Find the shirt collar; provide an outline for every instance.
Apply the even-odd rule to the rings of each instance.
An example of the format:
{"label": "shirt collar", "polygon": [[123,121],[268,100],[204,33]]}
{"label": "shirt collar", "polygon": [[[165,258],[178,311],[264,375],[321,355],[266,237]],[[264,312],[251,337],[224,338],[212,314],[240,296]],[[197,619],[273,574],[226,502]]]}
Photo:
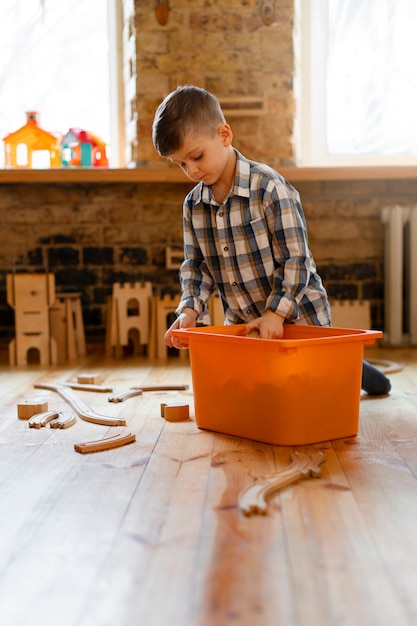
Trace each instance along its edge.
{"label": "shirt collar", "polygon": [[[229,196],[234,195],[249,198],[250,196],[250,162],[235,149],[237,159],[236,164],[236,171],[235,176]],[[217,204],[214,199],[212,192],[211,186],[199,182],[199,190],[197,200],[197,202],[203,202],[207,204]]]}

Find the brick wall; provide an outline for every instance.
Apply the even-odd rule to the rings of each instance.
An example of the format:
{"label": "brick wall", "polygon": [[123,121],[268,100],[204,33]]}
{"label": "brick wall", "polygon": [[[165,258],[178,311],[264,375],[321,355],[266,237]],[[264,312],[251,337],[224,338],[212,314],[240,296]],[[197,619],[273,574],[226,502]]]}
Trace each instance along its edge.
{"label": "brick wall", "polygon": [[6,275],[14,269],[18,272],[41,272],[47,269],[55,273],[56,292],[81,292],[86,335],[91,340],[104,338],[106,322],[106,299],[112,292],[113,282],[151,281],[157,294],[178,292],[178,271],[165,269],[165,249],[168,245],[181,243],[182,235],[181,211],[183,198],[190,185],[178,184],[116,184],[108,185],[86,184],[67,185],[63,184],[0,185],[0,338],[9,339],[14,335],[14,314],[6,299]]}
{"label": "brick wall", "polygon": [[[13,311],[6,303],[5,275],[15,266],[16,271],[43,272],[46,267],[55,273],[57,291],[81,291],[86,332],[89,340],[104,338],[106,315],[106,297],[111,294],[113,282],[150,280],[156,293],[176,292],[178,287],[177,270],[165,270],[165,248],[169,245],[182,245],[181,207],[183,198],[190,186],[186,184],[91,184],[79,184],[68,186],[64,184],[0,185],[0,332],[3,339],[13,337]],[[360,181],[352,182],[298,183],[309,228],[310,245],[330,296],[343,299],[369,299],[372,306],[372,320],[375,328],[383,328],[383,228],[380,218],[381,207],[394,203],[409,204],[415,201],[415,181]]]}
{"label": "brick wall", "polygon": [[[263,22],[260,8],[265,3],[258,0],[215,0],[208,3],[204,0],[180,0],[170,3],[168,22],[163,26],[156,20],[154,0],[124,0],[125,23],[132,25],[125,29],[124,66],[130,83],[126,93],[126,107],[129,132],[127,137],[128,156],[133,164],[144,166],[160,161],[156,155],[151,142],[151,126],[154,112],[163,97],[178,85],[192,83],[214,92],[222,102],[226,99],[229,108],[231,98],[258,98],[261,102],[248,104],[249,114],[236,113],[227,116],[234,129],[236,147],[256,160],[267,160],[271,166],[294,164],[294,92],[293,88],[294,48],[293,40],[294,0],[277,0],[270,4],[275,5],[275,18],[270,26]],[[131,62],[131,48],[135,49],[135,64]],[[253,106],[260,107],[260,114],[254,114]],[[131,128],[137,129],[132,140]],[[132,80],[135,85],[134,97],[131,86]]]}

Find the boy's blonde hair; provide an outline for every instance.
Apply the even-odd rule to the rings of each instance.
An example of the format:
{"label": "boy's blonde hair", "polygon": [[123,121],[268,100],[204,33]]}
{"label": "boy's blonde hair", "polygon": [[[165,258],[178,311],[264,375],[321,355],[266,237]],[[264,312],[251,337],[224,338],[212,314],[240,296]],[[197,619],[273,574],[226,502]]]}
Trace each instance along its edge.
{"label": "boy's blonde hair", "polygon": [[180,86],[166,97],[156,110],[152,131],[152,136],[154,147],[160,156],[168,156],[181,148],[187,135],[191,134],[208,133],[213,137],[219,126],[226,122],[217,98],[206,90],[193,86]]}

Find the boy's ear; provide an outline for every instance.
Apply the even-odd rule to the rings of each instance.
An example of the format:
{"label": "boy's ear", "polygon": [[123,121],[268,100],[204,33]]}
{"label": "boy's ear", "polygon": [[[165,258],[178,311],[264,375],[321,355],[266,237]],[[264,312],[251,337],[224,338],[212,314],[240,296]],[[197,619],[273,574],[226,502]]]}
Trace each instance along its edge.
{"label": "boy's ear", "polygon": [[226,123],[220,125],[217,132],[223,143],[226,147],[230,145],[231,145],[233,138],[233,133],[230,126]]}

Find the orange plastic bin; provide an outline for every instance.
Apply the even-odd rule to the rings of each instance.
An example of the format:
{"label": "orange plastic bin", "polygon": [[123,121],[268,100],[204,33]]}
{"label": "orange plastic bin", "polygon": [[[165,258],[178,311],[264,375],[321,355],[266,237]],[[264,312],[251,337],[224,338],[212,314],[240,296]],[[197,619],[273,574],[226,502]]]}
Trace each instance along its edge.
{"label": "orange plastic bin", "polygon": [[196,424],[200,428],[277,445],[304,445],[356,435],[358,431],[359,419],[363,352],[365,344],[371,344],[383,334],[379,331],[296,325],[285,325],[284,337],[278,341],[242,336],[243,325],[231,325],[177,330],[173,333],[188,341],[193,385]]}

